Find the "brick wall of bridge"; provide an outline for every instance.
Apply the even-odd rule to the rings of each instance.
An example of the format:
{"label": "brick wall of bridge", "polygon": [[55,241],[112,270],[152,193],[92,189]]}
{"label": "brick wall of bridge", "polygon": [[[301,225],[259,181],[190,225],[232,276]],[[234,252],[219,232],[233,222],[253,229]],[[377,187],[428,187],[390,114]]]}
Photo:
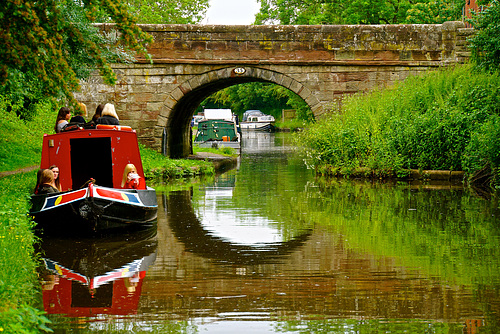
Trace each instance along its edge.
{"label": "brick wall of bridge", "polygon": [[[77,94],[77,98],[88,105],[92,111],[98,103],[109,102],[115,104],[122,124],[134,127],[143,143],[161,150],[174,157],[186,156],[189,152],[189,121],[196,108],[207,96],[230,85],[253,81],[271,82],[285,87],[295,92],[307,102],[317,117],[331,111],[343,95],[390,85],[407,77],[440,67],[464,61],[469,55],[466,49],[466,38],[473,32],[461,22],[447,22],[440,25],[312,26],[237,26],[181,25],[142,25],[154,38],[154,43],[148,48],[153,60],[152,64],[143,58],[138,58],[135,64],[118,64],[114,66],[118,76],[118,85],[111,87],[103,84],[97,75],[82,83],[82,91]],[[103,24],[102,29],[111,30],[112,26]],[[244,73],[235,70],[244,68]]]}

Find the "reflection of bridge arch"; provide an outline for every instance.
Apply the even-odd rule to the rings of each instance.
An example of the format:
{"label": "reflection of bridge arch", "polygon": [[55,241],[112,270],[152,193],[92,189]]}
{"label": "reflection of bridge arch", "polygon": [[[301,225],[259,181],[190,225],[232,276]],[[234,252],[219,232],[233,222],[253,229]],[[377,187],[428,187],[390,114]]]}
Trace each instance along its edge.
{"label": "reflection of bridge arch", "polygon": [[231,243],[219,237],[213,236],[203,228],[191,205],[191,196],[189,191],[176,191],[170,193],[166,199],[167,215],[167,219],[170,227],[176,238],[184,244],[185,249],[200,256],[212,259],[218,262],[242,265],[250,265],[274,262],[278,259],[286,256],[303,245],[309,237],[311,232],[307,231],[289,241],[264,244],[258,246],[240,245]]}
{"label": "reflection of bridge arch", "polygon": [[[311,108],[313,110],[320,108],[320,101],[312,94],[310,90],[301,83],[286,75],[271,70],[250,66],[243,67],[230,67],[209,71],[188,80],[177,87],[167,96],[164,102],[165,107],[161,109],[158,119],[157,128],[165,127],[168,135],[164,140],[165,153],[172,157],[182,157],[188,154],[191,141],[189,128],[191,119],[196,109],[203,100],[212,94],[218,91],[233,85],[251,82],[267,82],[277,84],[289,89],[304,99]],[[238,70],[242,70],[242,73],[237,74]]]}

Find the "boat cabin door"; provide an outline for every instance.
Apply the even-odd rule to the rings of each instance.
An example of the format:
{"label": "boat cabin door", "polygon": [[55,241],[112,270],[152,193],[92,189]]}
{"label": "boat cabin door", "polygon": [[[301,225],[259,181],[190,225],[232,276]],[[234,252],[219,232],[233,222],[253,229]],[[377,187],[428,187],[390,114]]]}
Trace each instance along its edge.
{"label": "boat cabin door", "polygon": [[70,140],[71,171],[72,179],[72,189],[77,190],[86,184],[91,178],[95,179],[97,185],[108,187],[113,187],[113,178],[112,159],[111,140],[110,136],[100,138],[75,138]]}

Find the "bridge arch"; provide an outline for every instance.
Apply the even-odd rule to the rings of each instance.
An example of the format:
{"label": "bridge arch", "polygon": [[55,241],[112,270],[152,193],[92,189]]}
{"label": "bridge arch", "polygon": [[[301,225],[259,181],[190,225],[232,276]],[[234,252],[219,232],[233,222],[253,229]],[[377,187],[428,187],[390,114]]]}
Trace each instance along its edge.
{"label": "bridge arch", "polygon": [[284,74],[271,70],[254,66],[230,66],[206,72],[188,79],[177,87],[169,94],[159,115],[155,133],[161,133],[162,137],[156,137],[157,142],[161,141],[162,151],[167,155],[174,158],[189,156],[191,143],[190,122],[196,109],[205,98],[218,91],[234,85],[251,82],[265,82],[277,84],[290,90],[302,98],[313,111],[323,108],[317,97],[313,95],[311,90],[298,81]]}

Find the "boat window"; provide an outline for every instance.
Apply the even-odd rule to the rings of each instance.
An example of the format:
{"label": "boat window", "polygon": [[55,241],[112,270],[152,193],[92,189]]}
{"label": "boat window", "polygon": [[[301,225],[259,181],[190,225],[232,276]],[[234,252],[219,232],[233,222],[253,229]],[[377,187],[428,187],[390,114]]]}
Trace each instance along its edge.
{"label": "boat window", "polygon": [[70,140],[71,171],[73,182],[72,189],[78,189],[84,185],[90,178],[94,178],[97,185],[108,187],[113,187],[112,155],[111,146],[111,137],[104,137],[102,138],[76,138]]}

